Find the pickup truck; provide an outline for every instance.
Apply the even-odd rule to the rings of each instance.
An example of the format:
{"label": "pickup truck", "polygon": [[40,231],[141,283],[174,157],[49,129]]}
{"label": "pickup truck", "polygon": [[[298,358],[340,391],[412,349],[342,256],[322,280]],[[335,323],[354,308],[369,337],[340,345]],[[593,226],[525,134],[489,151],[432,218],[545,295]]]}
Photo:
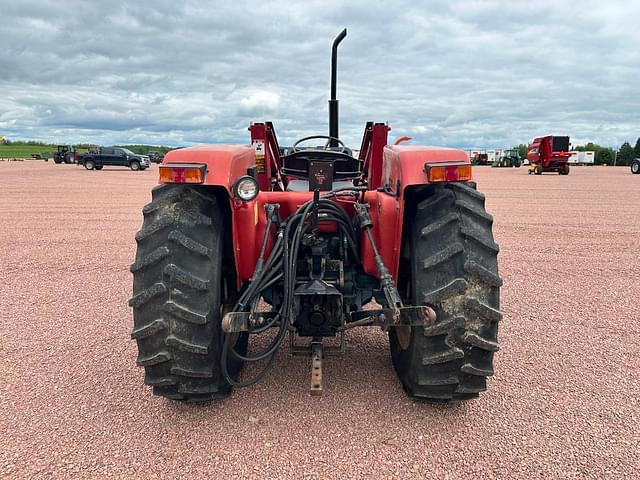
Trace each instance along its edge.
{"label": "pickup truck", "polygon": [[125,166],[134,171],[144,170],[150,166],[148,156],[136,154],[126,148],[118,147],[102,147],[91,151],[79,158],[78,164],[82,165],[88,170],[100,170],[105,166]]}

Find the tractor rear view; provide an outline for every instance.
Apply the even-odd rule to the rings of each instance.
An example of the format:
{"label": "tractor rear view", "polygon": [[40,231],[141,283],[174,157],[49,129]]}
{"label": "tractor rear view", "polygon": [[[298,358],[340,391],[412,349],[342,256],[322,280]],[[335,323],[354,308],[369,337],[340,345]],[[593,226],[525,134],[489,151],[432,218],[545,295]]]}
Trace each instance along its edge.
{"label": "tractor rear view", "polygon": [[66,163],[64,164],[72,164],[77,162],[78,154],[74,146],[66,145],[58,145],[56,152],[53,153],[53,159],[56,164]]}
{"label": "tractor rear view", "polygon": [[[153,189],[151,202],[143,208],[143,225],[136,235],[137,253],[133,266],[133,336],[139,348],[137,363],[145,369],[145,382],[158,395],[181,401],[206,401],[228,396],[234,387],[250,386],[265,376],[281,348],[311,357],[310,393],[319,394],[323,389],[322,366],[325,355],[344,351],[346,335],[354,328],[376,326],[388,334],[392,363],[407,395],[437,401],[468,400],[486,389],[486,378],[493,374],[493,354],[498,350],[497,329],[502,316],[499,307],[501,281],[497,263],[498,246],[492,235],[493,217],[485,211],[485,198],[472,181],[472,167],[464,151],[444,148],[388,144],[389,127],[384,123],[366,123],[358,157],[340,140],[336,91],[337,47],[347,34],[345,29],[333,42],[329,134],[302,138],[283,156],[271,122],[250,124],[251,146],[215,145],[191,147],[169,152],[159,168],[160,185]],[[241,368],[248,362],[258,362],[257,373],[248,378]],[[265,341],[253,343],[253,339],[264,335]]]}
{"label": "tractor rear view", "polygon": [[568,175],[570,170],[568,161],[571,156],[570,149],[570,142],[568,136],[552,136],[536,137],[528,147],[528,153],[527,157],[530,163],[529,174],[533,174],[540,175],[544,172],[557,172],[561,175]]}
{"label": "tractor rear view", "polygon": [[519,153],[518,149],[508,149],[503,151],[502,155],[498,159],[492,163],[492,167],[514,167],[519,168],[522,164],[522,160]]}

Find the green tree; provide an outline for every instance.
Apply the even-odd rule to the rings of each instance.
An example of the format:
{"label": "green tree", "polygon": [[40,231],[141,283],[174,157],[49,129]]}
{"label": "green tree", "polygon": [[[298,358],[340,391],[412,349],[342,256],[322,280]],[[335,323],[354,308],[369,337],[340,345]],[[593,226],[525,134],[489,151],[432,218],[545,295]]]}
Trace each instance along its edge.
{"label": "green tree", "polygon": [[640,137],[639,137],[636,142],[635,146],[634,147],[634,153],[636,158],[640,158]]}
{"label": "green tree", "polygon": [[528,149],[527,145],[523,144],[520,144],[516,147],[512,147],[516,149],[517,149],[520,158],[525,159],[527,158]]}
{"label": "green tree", "polygon": [[635,157],[634,150],[628,142],[625,142],[620,148],[617,155],[616,165],[620,165],[629,166]]}
{"label": "green tree", "polygon": [[595,151],[595,164],[600,165],[613,165],[614,161],[615,153],[613,149],[604,147],[599,147]]}

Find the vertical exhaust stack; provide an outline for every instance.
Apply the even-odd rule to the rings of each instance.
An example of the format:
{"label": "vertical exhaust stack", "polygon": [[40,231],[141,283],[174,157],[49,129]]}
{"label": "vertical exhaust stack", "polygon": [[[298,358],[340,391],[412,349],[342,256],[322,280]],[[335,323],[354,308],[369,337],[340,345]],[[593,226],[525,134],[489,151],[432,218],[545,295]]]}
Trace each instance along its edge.
{"label": "vertical exhaust stack", "polygon": [[[337,74],[337,51],[339,43],[347,36],[347,29],[345,28],[335,39],[332,46],[331,69],[331,97],[329,101],[329,137],[339,138],[338,104],[338,100],[336,98]],[[330,147],[338,147],[338,143],[334,140],[330,140]]]}

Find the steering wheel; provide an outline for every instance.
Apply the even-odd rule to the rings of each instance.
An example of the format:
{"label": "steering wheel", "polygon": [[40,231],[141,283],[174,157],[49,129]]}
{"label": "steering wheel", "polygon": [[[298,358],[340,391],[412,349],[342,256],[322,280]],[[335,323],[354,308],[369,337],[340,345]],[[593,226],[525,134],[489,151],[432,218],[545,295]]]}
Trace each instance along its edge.
{"label": "steering wheel", "polygon": [[345,153],[347,148],[343,142],[338,138],[329,136],[321,135],[315,135],[306,137],[305,137],[296,141],[292,148],[293,152],[297,152],[302,151],[302,148],[298,147],[299,144],[313,139],[325,139],[327,140],[324,146],[324,150],[329,150],[331,141],[338,142],[340,150],[337,150],[341,153]]}

